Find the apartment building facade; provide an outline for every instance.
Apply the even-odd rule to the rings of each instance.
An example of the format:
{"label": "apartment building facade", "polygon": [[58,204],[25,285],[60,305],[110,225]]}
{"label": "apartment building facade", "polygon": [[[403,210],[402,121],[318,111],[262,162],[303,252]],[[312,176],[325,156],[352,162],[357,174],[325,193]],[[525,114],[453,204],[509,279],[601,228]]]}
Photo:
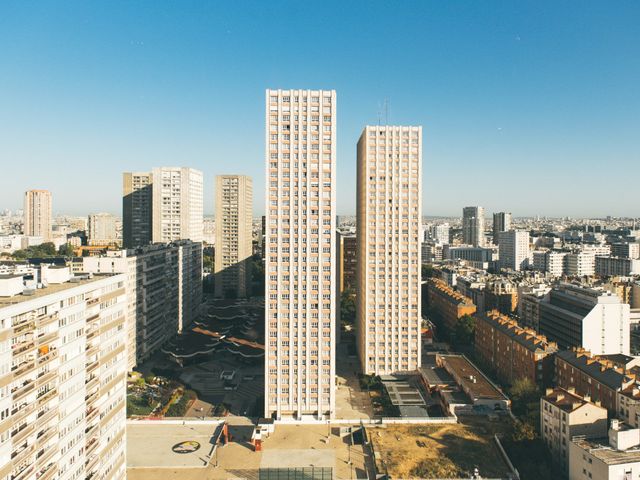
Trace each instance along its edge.
{"label": "apartment building facade", "polygon": [[251,269],[250,261],[252,254],[252,224],[253,186],[251,177],[243,175],[221,175],[216,177],[215,228],[215,258],[214,267],[215,297],[244,298],[250,295]]}
{"label": "apartment building facade", "polygon": [[357,302],[357,344],[363,372],[377,375],[418,369],[421,364],[421,344],[420,340],[421,322],[421,197],[422,128],[418,126],[367,126],[361,134],[357,148],[357,280],[359,291]]}
{"label": "apartment building facade", "polygon": [[516,321],[505,316],[494,310],[476,316],[476,325],[474,345],[477,355],[488,365],[495,370],[497,376],[504,382],[510,384],[522,378],[527,378],[541,387],[545,387],[552,384],[554,373],[554,355],[558,349],[556,344],[548,341],[545,337],[538,334],[533,330],[520,327]]}
{"label": "apartment building facade", "polygon": [[483,207],[477,206],[463,208],[462,228],[463,230],[463,243],[467,245],[471,245],[475,247],[485,247],[485,212]]}
{"label": "apartment building facade", "polygon": [[443,324],[449,331],[453,331],[459,319],[466,315],[474,315],[476,312],[476,307],[470,299],[460,294],[441,280],[431,278],[427,282],[428,307],[441,319]]}
{"label": "apartment building facade", "polygon": [[500,232],[498,235],[499,243],[499,263],[501,268],[509,270],[518,271],[525,269],[529,265],[530,249],[530,236],[528,231],[514,230]]}
{"label": "apartment building facade", "polygon": [[84,478],[124,479],[126,475],[125,455],[126,391],[126,335],[124,327],[126,312],[125,275],[105,275],[70,277],[69,270],[60,269],[55,276],[49,276],[48,287],[25,291],[22,275],[8,275],[0,278],[0,358],[0,478],[49,480]]}
{"label": "apartment building facade", "polygon": [[122,273],[126,275],[127,309],[126,325],[127,335],[127,366],[129,371],[147,358],[175,335],[187,328],[198,317],[202,303],[202,244],[198,242],[182,241],[166,244],[154,244],[136,249],[108,251],[102,256],[86,257],[82,258],[84,272],[101,274],[108,273]]}
{"label": "apartment building facade", "polygon": [[165,243],[180,240],[189,240],[200,243],[203,238],[203,176],[201,171],[184,167],[160,167],[148,172],[124,172],[123,177],[123,247],[133,248],[153,243]]}
{"label": "apartment building facade", "polygon": [[336,240],[335,236],[336,172],[336,92],[332,90],[267,90],[265,110],[266,175],[265,294],[265,416],[277,418],[332,418],[335,412],[335,350]]}
{"label": "apartment building facade", "polygon": [[577,394],[572,390],[567,390],[560,388],[547,388],[545,394],[540,401],[540,433],[542,440],[549,450],[555,462],[567,473],[569,469],[569,450],[572,438],[578,436],[596,438],[606,436],[608,426],[607,422],[608,414],[606,409],[589,401],[590,400]]}
{"label": "apartment building facade", "polygon": [[115,216],[107,213],[100,213],[96,214],[91,214],[88,216],[87,229],[87,241],[90,246],[107,245],[112,245],[118,243],[116,221]]}
{"label": "apartment building facade", "polygon": [[24,217],[23,232],[25,236],[41,237],[45,243],[52,240],[52,196],[50,192],[46,190],[30,190],[25,192],[23,213]]}
{"label": "apartment building facade", "polygon": [[512,225],[512,214],[507,212],[499,212],[493,214],[493,243],[497,245],[499,244],[500,240],[499,236],[501,232],[511,231]]}
{"label": "apartment building facade", "polygon": [[622,302],[620,298],[610,292],[569,284],[562,284],[553,289],[540,304],[540,332],[563,348],[580,347],[590,351],[595,355],[620,353],[628,355],[630,348],[630,306]]}

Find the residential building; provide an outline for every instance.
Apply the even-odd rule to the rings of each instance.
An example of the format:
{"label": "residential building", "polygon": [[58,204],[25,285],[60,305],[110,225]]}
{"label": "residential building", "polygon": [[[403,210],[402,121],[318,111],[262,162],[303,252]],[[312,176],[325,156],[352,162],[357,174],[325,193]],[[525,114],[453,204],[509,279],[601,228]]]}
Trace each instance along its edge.
{"label": "residential building", "polygon": [[518,297],[518,312],[519,322],[522,326],[534,329],[536,331],[540,331],[540,305],[544,298],[552,288],[546,285],[539,285],[535,287],[519,288]]}
{"label": "residential building", "polygon": [[496,310],[505,315],[510,315],[517,310],[518,298],[517,288],[515,284],[506,279],[498,277],[498,278],[487,281],[483,291],[484,295],[483,310],[478,311],[485,311]]}
{"label": "residential building", "polygon": [[577,276],[581,277],[586,276],[593,276],[595,273],[595,254],[591,252],[580,252],[576,253],[567,253],[565,257],[565,274],[569,276]]}
{"label": "residential building", "polygon": [[608,432],[608,437],[592,438],[579,436],[571,440],[569,451],[569,480],[595,479],[600,480],[632,480],[640,477],[640,430],[636,428],[630,428],[614,418]]}
{"label": "residential building", "polygon": [[124,326],[126,313],[125,275],[103,275],[72,277],[68,268],[43,265],[41,275],[47,282],[44,288],[25,288],[22,275],[5,275],[0,278],[0,426],[1,437],[0,456],[0,478],[48,480],[54,478],[64,479],[83,478],[125,479],[126,373],[126,335]]}
{"label": "residential building", "polygon": [[431,311],[441,320],[444,327],[451,331],[454,329],[459,319],[466,315],[473,315],[476,311],[476,307],[469,298],[465,297],[459,293],[442,281],[438,279],[431,278],[427,282],[428,305]]}
{"label": "residential building", "polygon": [[465,246],[461,246],[443,245],[443,258],[451,260],[462,260],[479,263],[489,263],[493,261],[496,255],[496,251],[492,248]]}
{"label": "residential building", "polygon": [[443,261],[443,245],[432,241],[428,241],[426,242],[422,242],[421,247],[421,258],[422,264],[438,263]]}
{"label": "residential building", "polygon": [[546,394],[540,399],[540,432],[542,440],[549,450],[555,462],[567,473],[569,469],[569,447],[573,438],[579,436],[590,438],[602,437],[607,435],[607,410],[599,405],[590,402],[588,397],[583,397],[570,390],[558,388],[546,388]]}
{"label": "residential building", "polygon": [[493,243],[497,245],[499,244],[500,238],[499,236],[501,232],[506,232],[511,230],[512,220],[512,214],[505,212],[499,212],[493,214]]}
{"label": "residential building", "polygon": [[357,344],[363,373],[376,375],[415,370],[421,365],[421,243],[420,239],[421,213],[421,196],[422,128],[418,126],[367,126],[362,133],[357,146],[357,227],[358,237],[357,282],[359,290],[357,300]]}
{"label": "residential building", "polygon": [[530,246],[530,236],[528,231],[512,230],[498,233],[499,241],[499,260],[501,268],[516,271],[524,270],[529,264]]}
{"label": "residential building", "polygon": [[152,193],[152,242],[157,243],[165,243],[180,240],[190,240],[194,242],[201,242],[203,234],[203,175],[201,171],[192,168],[178,167],[162,167],[152,169],[153,178]]}
{"label": "residential building", "polygon": [[620,257],[634,259],[640,259],[640,243],[636,242],[620,242],[611,244],[611,255],[615,257]]}
{"label": "residential building", "polygon": [[338,242],[337,249],[338,261],[337,259],[338,277],[338,289],[341,294],[348,289],[356,293],[357,263],[357,239],[356,235],[350,234],[341,234],[339,231],[336,236]]}
{"label": "residential building", "polygon": [[630,346],[630,306],[622,302],[619,297],[607,291],[568,284],[562,284],[553,289],[540,305],[540,332],[563,348],[580,347],[590,351],[595,355],[620,353],[628,355]]}
{"label": "residential building", "polygon": [[99,213],[97,214],[90,214],[88,217],[87,239],[89,245],[94,246],[101,245],[99,246],[117,244],[118,242],[115,216],[107,213]]}
{"label": "residential building", "polygon": [[252,179],[244,175],[218,175],[216,179],[215,226],[216,235],[215,240],[214,280],[215,284],[214,295],[219,298],[244,298],[250,295],[252,243],[252,217],[253,195]]}
{"label": "residential building", "polygon": [[640,275],[640,259],[636,259],[620,257],[599,257],[595,257],[595,274],[603,277],[612,276],[627,276]]}
{"label": "residential building", "polygon": [[431,225],[428,230],[428,239],[438,244],[442,245],[450,243],[450,225],[447,223],[443,223],[445,224]]}
{"label": "residential building", "polygon": [[637,370],[640,363],[640,358],[625,355],[595,356],[583,349],[563,350],[556,353],[556,385],[565,389],[574,389],[579,395],[587,396],[594,402],[598,402],[608,410],[610,416],[617,416],[620,410],[620,397],[619,393],[630,387],[637,387]]}
{"label": "residential building", "polygon": [[495,371],[498,378],[509,385],[522,378],[527,378],[542,387],[552,384],[554,373],[554,355],[558,349],[556,344],[547,340],[544,336],[538,334],[533,330],[520,327],[515,320],[494,311],[476,315],[475,346],[476,355]]}
{"label": "residential building", "polygon": [[161,167],[152,169],[152,172],[124,172],[123,177],[123,247],[133,248],[151,243],[165,243],[178,240],[189,240],[201,243],[203,236],[203,173],[192,168],[178,167]]}
{"label": "residential building", "polygon": [[485,213],[483,207],[475,206],[473,207],[464,207],[463,210],[462,226],[463,230],[463,243],[469,245],[476,247],[485,247]]}
{"label": "residential building", "polygon": [[153,177],[151,172],[124,172],[123,177],[123,248],[132,248],[147,245],[152,242],[152,191]]}
{"label": "residential building", "polygon": [[99,274],[110,273],[126,273],[127,311],[127,321],[126,325],[128,352],[127,366],[129,370],[146,359],[168,341],[189,326],[199,316],[202,303],[202,243],[185,240],[168,244],[154,244],[129,250],[107,251],[103,256],[82,257],[84,272]]}
{"label": "residential building", "polygon": [[24,221],[23,232],[25,236],[32,237],[41,237],[45,243],[52,240],[52,196],[50,192],[46,190],[30,190],[25,192],[23,213],[24,217]]}
{"label": "residential building", "polygon": [[266,90],[266,148],[266,245],[265,338],[265,417],[302,419],[311,416],[324,419],[333,417],[335,410],[335,336],[336,314],[335,310],[336,228],[336,92],[332,90]]}

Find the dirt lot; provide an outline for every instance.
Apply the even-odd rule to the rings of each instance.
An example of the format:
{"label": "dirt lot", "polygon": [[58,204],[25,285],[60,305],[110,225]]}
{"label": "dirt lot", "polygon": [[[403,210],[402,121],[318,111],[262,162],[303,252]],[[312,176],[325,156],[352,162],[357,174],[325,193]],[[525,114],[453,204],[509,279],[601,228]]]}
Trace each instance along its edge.
{"label": "dirt lot", "polygon": [[469,478],[475,467],[483,477],[505,477],[508,470],[501,458],[491,436],[473,427],[458,424],[425,426],[421,425],[410,426],[402,425],[385,428],[371,428],[367,429],[375,450],[379,472],[383,473],[385,466],[392,479],[426,478]]}

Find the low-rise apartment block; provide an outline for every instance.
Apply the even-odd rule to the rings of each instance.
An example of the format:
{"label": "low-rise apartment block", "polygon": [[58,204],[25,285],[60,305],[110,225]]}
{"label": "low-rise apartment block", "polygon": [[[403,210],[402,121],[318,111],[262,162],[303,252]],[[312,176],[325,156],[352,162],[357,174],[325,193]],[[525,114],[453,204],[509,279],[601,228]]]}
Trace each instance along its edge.
{"label": "low-rise apartment block", "polygon": [[459,319],[466,315],[473,315],[476,311],[476,307],[470,300],[454,290],[441,280],[435,279],[429,279],[427,288],[428,304],[431,310],[442,320],[443,324],[447,329],[452,330],[455,326]]}
{"label": "low-rise apartment block", "polygon": [[552,383],[554,372],[554,355],[557,351],[557,345],[530,329],[521,328],[516,321],[502,315],[497,310],[476,316],[475,349],[477,354],[484,362],[495,370],[497,376],[501,381],[511,384],[518,379],[527,378],[541,386],[546,386]]}
{"label": "low-rise apartment block", "polygon": [[46,272],[47,284],[38,288],[26,288],[22,275],[3,275],[0,280],[0,478],[5,479],[124,479],[126,475],[125,455],[126,395],[126,308],[125,275],[88,275],[71,277],[69,269],[62,267]]}
{"label": "low-rise apartment block", "polygon": [[594,402],[598,402],[609,411],[610,415],[615,416],[619,414],[621,401],[619,393],[637,385],[636,374],[637,368],[640,364],[640,358],[623,355],[593,356],[590,352],[581,349],[556,352],[556,386],[566,389],[574,389],[577,394],[588,397]]}
{"label": "low-rise apartment block", "polygon": [[545,395],[540,399],[540,428],[541,438],[549,450],[555,462],[567,473],[569,468],[569,447],[574,436],[601,437],[607,435],[607,409],[590,402],[588,398],[583,397],[570,390],[559,388],[548,388]]}

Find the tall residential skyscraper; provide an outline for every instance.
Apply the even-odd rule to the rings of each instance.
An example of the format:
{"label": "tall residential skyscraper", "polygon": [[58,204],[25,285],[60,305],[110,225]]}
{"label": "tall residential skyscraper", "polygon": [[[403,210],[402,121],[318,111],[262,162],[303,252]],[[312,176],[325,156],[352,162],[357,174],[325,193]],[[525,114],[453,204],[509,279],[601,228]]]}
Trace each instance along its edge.
{"label": "tall residential skyscraper", "polygon": [[463,207],[463,214],[462,224],[463,230],[463,243],[469,245],[481,247],[485,245],[485,215],[483,207],[476,206],[474,207]]}
{"label": "tall residential skyscraper", "polygon": [[180,240],[190,240],[201,243],[203,235],[203,172],[191,168],[179,167],[160,167],[148,172],[123,173],[123,246],[128,249],[153,243],[165,243]]}
{"label": "tall residential skyscraper", "polygon": [[333,417],[335,409],[335,286],[336,118],[336,93],[332,90],[266,90],[266,232],[265,288],[266,308],[265,416],[274,418],[313,416],[320,418]]}
{"label": "tall residential skyscraper", "polygon": [[422,128],[417,126],[366,126],[357,145],[357,324],[359,356],[364,373],[377,375],[418,369],[421,364],[420,331],[421,283],[420,257]]}
{"label": "tall residential skyscraper", "polygon": [[190,240],[194,242],[201,242],[203,234],[203,175],[201,171],[192,168],[178,167],[162,167],[153,169],[152,202],[152,242],[157,243],[163,243],[181,240]]}
{"label": "tall residential skyscraper", "polygon": [[512,214],[505,212],[499,212],[493,214],[493,243],[498,246],[499,242],[499,233],[504,232],[511,230],[512,220]]}
{"label": "tall residential skyscraper", "polygon": [[1,422],[0,479],[86,479],[95,478],[126,479],[125,451],[127,348],[125,325],[126,310],[125,275],[100,275],[75,277],[71,283],[69,268],[43,266],[40,273],[44,288],[25,289],[22,274],[4,275],[0,278],[0,401]]}
{"label": "tall residential skyscraper", "polygon": [[116,217],[107,213],[99,213],[97,214],[90,214],[88,217],[88,245],[108,245],[117,243]]}
{"label": "tall residential skyscraper", "polygon": [[125,172],[123,175],[123,246],[126,248],[133,248],[151,243],[152,239],[152,174],[149,172]]}
{"label": "tall residential skyscraper", "polygon": [[40,236],[45,242],[51,240],[52,234],[52,197],[50,192],[46,190],[30,190],[25,192],[24,205],[24,224],[23,231],[25,236]]}
{"label": "tall residential skyscraper", "polygon": [[216,177],[215,228],[215,297],[248,297],[251,275],[249,262],[252,255],[252,209],[253,195],[252,178],[242,175],[221,175]]}

